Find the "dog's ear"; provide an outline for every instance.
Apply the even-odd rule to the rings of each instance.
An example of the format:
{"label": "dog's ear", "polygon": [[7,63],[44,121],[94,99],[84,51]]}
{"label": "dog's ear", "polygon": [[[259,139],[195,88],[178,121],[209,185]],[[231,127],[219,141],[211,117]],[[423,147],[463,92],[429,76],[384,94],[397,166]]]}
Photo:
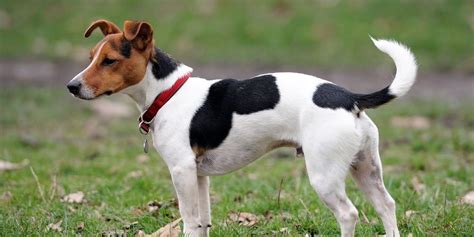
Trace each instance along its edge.
{"label": "dog's ear", "polygon": [[153,31],[151,25],[146,22],[142,21],[125,21],[124,24],[124,37],[128,40],[133,42],[133,46],[138,49],[140,50],[144,50],[152,43],[153,39]]}
{"label": "dog's ear", "polygon": [[96,20],[98,21],[94,21],[86,30],[84,35],[86,38],[90,36],[93,31],[98,27],[100,28],[104,36],[109,35],[107,34],[120,33],[121,31],[119,27],[118,27],[113,23],[106,20]]}

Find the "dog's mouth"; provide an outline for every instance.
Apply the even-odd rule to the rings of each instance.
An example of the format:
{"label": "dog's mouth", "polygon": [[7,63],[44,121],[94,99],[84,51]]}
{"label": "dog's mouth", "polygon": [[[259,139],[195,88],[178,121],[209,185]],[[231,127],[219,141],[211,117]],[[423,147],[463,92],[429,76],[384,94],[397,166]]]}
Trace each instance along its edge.
{"label": "dog's mouth", "polygon": [[70,93],[72,96],[80,99],[87,100],[93,100],[98,98],[104,96],[104,95],[109,96],[113,94],[113,92],[112,90],[108,90],[98,95],[94,96],[89,96],[86,94],[81,93],[73,94],[75,93]]}
{"label": "dog's mouth", "polygon": [[76,94],[70,93],[73,97],[84,100],[92,100],[96,98],[93,97],[88,97],[81,94]]}
{"label": "dog's mouth", "polygon": [[95,96],[94,98],[90,98],[87,100],[90,100],[98,98],[104,96],[109,96],[113,94],[114,92],[112,90],[108,90],[100,94]]}

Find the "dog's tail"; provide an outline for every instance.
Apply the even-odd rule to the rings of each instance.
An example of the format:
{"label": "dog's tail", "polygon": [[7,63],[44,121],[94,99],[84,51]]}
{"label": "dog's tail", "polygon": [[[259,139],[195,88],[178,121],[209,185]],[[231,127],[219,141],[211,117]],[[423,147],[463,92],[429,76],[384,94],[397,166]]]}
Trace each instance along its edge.
{"label": "dog's tail", "polygon": [[356,98],[358,110],[361,110],[375,108],[390,101],[395,98],[400,97],[406,94],[415,82],[417,71],[417,65],[415,57],[409,49],[404,45],[392,40],[384,40],[382,39],[378,40],[371,38],[371,39],[377,48],[381,51],[389,55],[394,61],[396,68],[396,74],[392,83],[382,90],[369,94],[357,94]]}

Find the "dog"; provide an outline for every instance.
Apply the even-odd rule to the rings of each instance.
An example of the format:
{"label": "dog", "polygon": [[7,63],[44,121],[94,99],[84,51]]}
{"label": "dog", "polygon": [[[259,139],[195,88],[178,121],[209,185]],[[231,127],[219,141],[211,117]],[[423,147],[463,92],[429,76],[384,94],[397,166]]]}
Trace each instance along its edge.
{"label": "dog", "polygon": [[105,37],[91,50],[90,65],[71,80],[67,85],[69,92],[75,97],[88,100],[116,93],[128,94],[136,103],[141,112],[139,127],[141,132],[145,134],[151,131],[154,146],[166,163],[169,169],[179,202],[179,210],[184,223],[183,233],[188,236],[208,236],[211,223],[209,192],[209,176],[226,174],[246,166],[268,152],[279,147],[294,147],[303,153],[310,183],[320,198],[336,217],[342,236],[353,236],[359,212],[345,194],[345,178],[349,172],[372,204],[383,223],[387,236],[399,236],[394,201],[384,186],[378,144],[378,129],[364,111],[384,104],[407,93],[415,82],[417,70],[416,58],[407,47],[395,41],[371,39],[377,48],[391,57],[395,63],[397,71],[392,83],[383,89],[369,94],[353,93],[328,81],[309,75],[285,72],[263,74],[247,80],[221,79],[211,80],[190,76],[193,69],[178,61],[154,46],[153,29],[149,23],[141,21],[125,21],[123,30],[107,20],[99,20],[92,23],[84,33],[87,38],[98,27]]}

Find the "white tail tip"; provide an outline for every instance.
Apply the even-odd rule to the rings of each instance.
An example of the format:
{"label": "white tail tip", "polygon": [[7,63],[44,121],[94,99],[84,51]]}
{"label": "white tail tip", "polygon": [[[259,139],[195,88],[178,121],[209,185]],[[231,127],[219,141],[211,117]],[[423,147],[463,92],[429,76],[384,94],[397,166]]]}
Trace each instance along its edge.
{"label": "white tail tip", "polygon": [[417,65],[416,60],[413,54],[408,47],[393,40],[375,39],[373,37],[369,36],[372,41],[377,48],[381,51],[389,55],[393,60],[396,66],[397,71],[394,79],[389,88],[389,93],[397,97],[400,97],[406,94],[410,89],[414,83],[416,79],[417,69]]}

